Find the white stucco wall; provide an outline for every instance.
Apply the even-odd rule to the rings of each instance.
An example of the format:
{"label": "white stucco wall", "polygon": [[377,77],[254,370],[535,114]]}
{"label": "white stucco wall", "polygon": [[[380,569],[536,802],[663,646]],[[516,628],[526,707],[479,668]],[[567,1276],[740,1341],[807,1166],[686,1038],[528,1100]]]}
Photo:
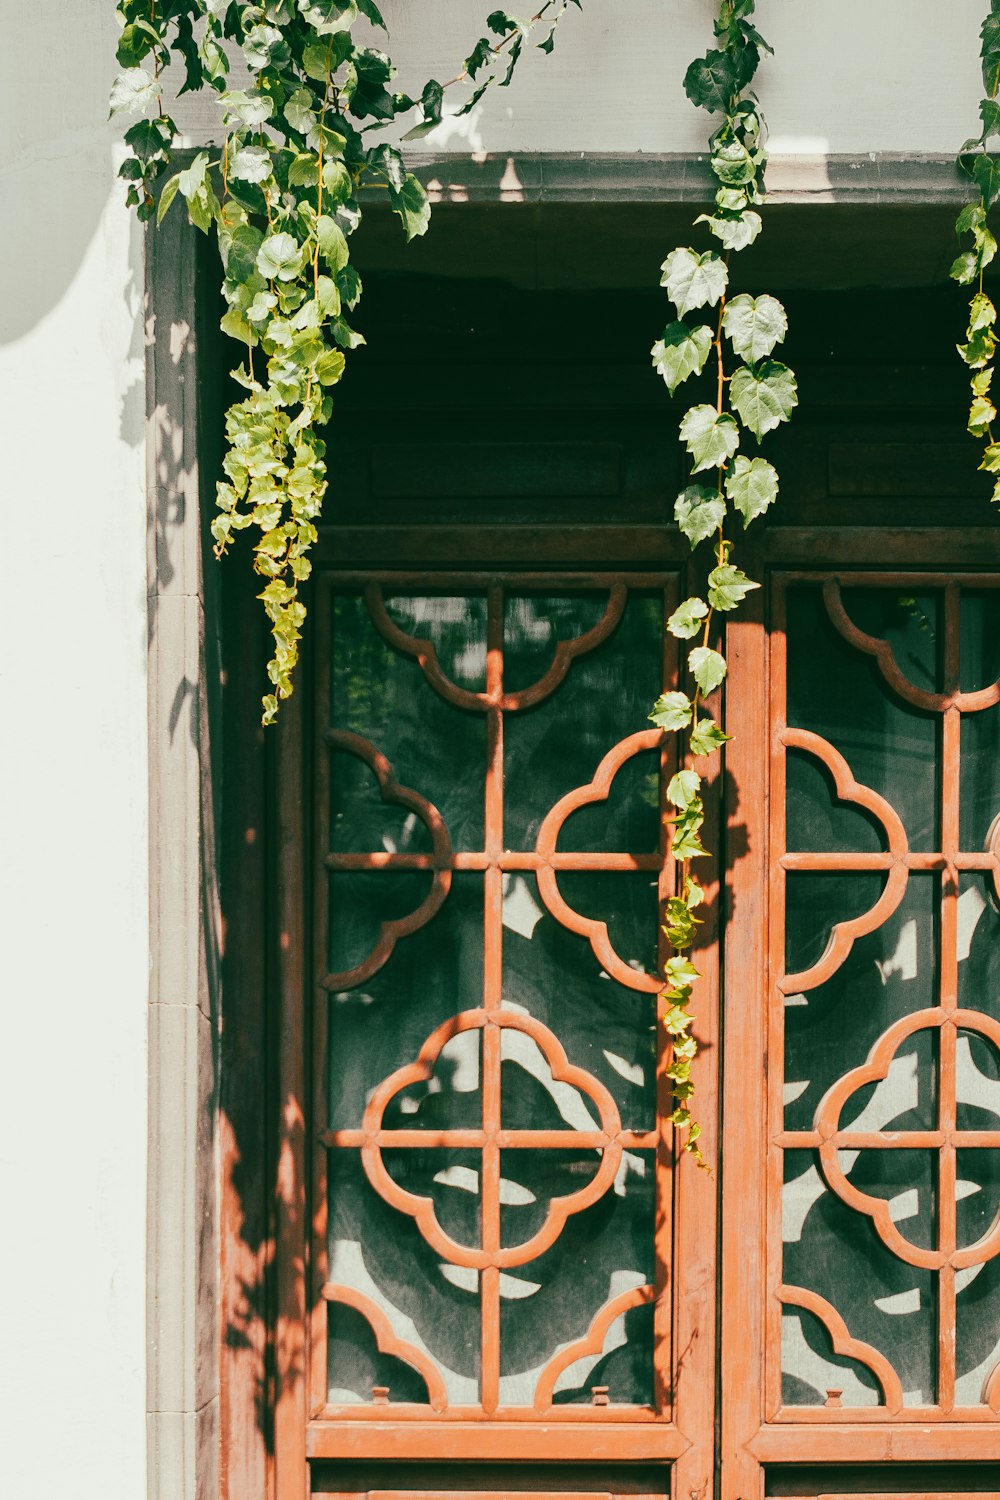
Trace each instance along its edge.
{"label": "white stucco wall", "polygon": [[[773,0],[761,0],[758,26],[776,51],[758,73],[757,86],[768,117],[775,154],[954,153],[976,125],[981,83],[978,65],[978,30],[989,6],[982,0]],[[469,117],[449,122],[419,144],[428,150],[469,151],[697,152],[704,148],[706,116],[690,107],[681,84],[688,62],[711,46],[716,0],[584,0],[582,13],[571,7],[559,27],[554,54],[526,53],[510,88],[491,91]],[[379,0],[391,32],[390,53],[400,66],[398,86],[415,93],[428,78],[451,79],[483,29],[483,19],[492,7],[481,0]],[[462,104],[460,89],[449,90],[448,108]],[[525,16],[538,8],[529,2],[512,10]]]}
{"label": "white stucco wall", "polygon": [[18,1500],[140,1500],[145,1492],[145,1265],[147,842],[144,413],[140,242],[114,179],[117,126],[106,121],[116,30],[111,0],[0,0],[0,405],[3,457],[0,497],[6,542],[0,659],[4,727],[0,739],[3,1035],[0,1050],[0,1270],[3,1358],[0,1370],[0,1489]]}

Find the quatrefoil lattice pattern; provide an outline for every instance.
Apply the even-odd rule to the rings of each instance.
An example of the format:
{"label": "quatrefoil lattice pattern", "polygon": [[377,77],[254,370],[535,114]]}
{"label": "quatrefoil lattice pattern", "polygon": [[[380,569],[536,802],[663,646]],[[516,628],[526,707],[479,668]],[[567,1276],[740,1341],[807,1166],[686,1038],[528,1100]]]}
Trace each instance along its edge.
{"label": "quatrefoil lattice pattern", "polygon": [[[775,1148],[798,1153],[787,1173],[799,1197],[782,1262],[772,1253],[771,1347],[777,1347],[781,1307],[803,1309],[825,1326],[834,1351],[874,1377],[884,1418],[910,1408],[938,1420],[977,1407],[1000,1410],[1000,1352],[988,1338],[974,1357],[964,1348],[959,1294],[1000,1252],[1000,1204],[987,1206],[1000,1146],[1000,1117],[994,1097],[1000,1064],[997,975],[973,993],[959,971],[970,949],[970,916],[1000,893],[1000,823],[994,823],[978,848],[971,846],[963,800],[970,774],[962,765],[963,736],[972,717],[1000,713],[1000,681],[963,687],[974,666],[981,680],[988,649],[963,667],[963,649],[978,639],[962,595],[996,588],[996,578],[866,577],[827,578],[821,596],[832,643],[828,701],[812,700],[832,736],[830,702],[839,692],[849,704],[853,683],[897,716],[906,755],[915,762],[920,725],[934,724],[936,807],[920,809],[922,834],[915,849],[893,798],[908,768],[880,770],[881,791],[860,783],[846,754],[804,721],[778,730],[774,763],[778,794],[774,815],[780,867],[790,877],[837,877],[832,888],[843,893],[847,874],[881,881],[867,910],[841,917],[829,909],[827,946],[805,967],[786,964],[785,887],[781,886],[772,924],[772,961],[779,977],[772,1009],[772,1046],[796,1078],[795,1037],[806,1036],[807,1055],[829,1070],[835,1049],[850,1057],[852,1027],[873,1027],[873,1007],[887,1007],[865,1058],[827,1081],[808,1128],[782,1128],[779,1100],[773,1106]],[[834,803],[876,831],[880,849],[800,848],[786,827],[783,788],[790,752],[824,769]],[[859,1288],[838,1284],[837,1255],[849,1244],[856,1276],[883,1280],[894,1261],[908,1290],[867,1305]],[[857,625],[855,608],[881,619],[919,618],[922,634],[909,651],[896,642]],[[815,1246],[824,1245],[830,1256],[800,1254],[795,1264],[813,1278],[809,1286],[791,1285],[785,1268],[793,1245],[798,1252],[811,1213]],[[823,1056],[808,1035],[832,1005],[839,1007],[840,1046],[828,1030]],[[783,580],[778,592],[779,615],[793,595],[815,597],[816,579],[801,575]],[[844,741],[862,747],[873,739],[848,706]],[[782,645],[777,654],[776,690],[782,697],[795,677]],[[971,1193],[985,1208],[964,1218],[961,1204]],[[876,939],[894,921],[896,953]],[[971,1077],[988,1103],[962,1095]],[[984,1061],[985,1076],[969,1066],[970,1047]],[[847,1405],[839,1388],[829,1392],[826,1405]],[[881,1330],[885,1348],[865,1341],[872,1328]],[[932,1289],[928,1317],[919,1322],[927,1285]],[[805,1080],[790,1084],[792,1100],[811,1085]],[[845,1208],[857,1217],[839,1231]],[[848,1327],[854,1314],[867,1332]],[[801,1386],[802,1369],[786,1370]],[[865,1251],[872,1234],[879,1249]]]}
{"label": "quatrefoil lattice pattern", "polygon": [[[661,792],[670,769],[659,730],[620,731],[642,718],[620,719],[621,670],[614,662],[598,671],[602,699],[587,706],[591,750],[573,749],[580,780],[543,799],[522,772],[517,796],[532,801],[529,836],[509,833],[510,770],[517,719],[545,741],[545,707],[627,630],[636,595],[642,602],[650,690],[658,690],[677,664],[663,653],[663,620],[675,602],[672,582],[660,577],[582,577],[563,608],[550,580],[447,579],[448,596],[426,593],[426,580],[401,577],[365,585],[351,628],[357,638],[373,640],[397,680],[406,674],[406,709],[421,700],[471,738],[481,725],[482,765],[461,767],[480,809],[459,827],[440,788],[429,794],[420,756],[391,723],[377,738],[321,709],[320,856],[331,887],[347,878],[419,877],[423,885],[410,910],[384,918],[342,966],[328,963],[327,932],[337,920],[336,896],[318,900],[319,984],[342,1009],[356,996],[371,1006],[372,1025],[393,1026],[373,996],[424,942],[469,942],[470,928],[482,934],[481,964],[457,965],[445,1016],[374,1077],[354,1118],[332,1122],[319,1131],[320,1146],[330,1154],[356,1153],[368,1192],[420,1235],[415,1257],[435,1257],[447,1285],[479,1300],[478,1363],[471,1378],[479,1400],[453,1398],[434,1354],[434,1333],[382,1306],[370,1272],[349,1283],[325,1272],[327,1249],[320,1241],[316,1253],[322,1299],[366,1318],[379,1352],[407,1364],[423,1380],[433,1412],[458,1419],[514,1410],[526,1420],[580,1419],[590,1408],[566,1403],[580,1364],[612,1368],[630,1321],[649,1311],[658,1338],[648,1345],[648,1401],[600,1386],[600,1404],[632,1409],[636,1420],[667,1422],[669,1201],[663,1199],[673,1151],[669,1128],[657,1123],[657,1098],[669,1098],[649,998],[660,988],[652,923],[640,960],[614,925],[615,897],[578,911],[581,878],[641,880],[654,912],[674,883]],[[515,1371],[528,1370],[517,1397],[503,1395],[510,1299],[542,1292],[549,1267],[579,1220],[604,1216],[656,1163],[645,1248],[612,1250],[606,1275],[581,1266],[580,1286],[601,1286],[599,1294],[552,1335],[544,1356],[513,1356]],[[642,1067],[608,1049],[595,1055],[610,1073],[596,1077],[594,1047],[560,1026],[559,988],[567,986],[567,1015],[580,1012],[567,975],[541,996],[533,994],[531,932],[544,915],[547,945],[568,942],[609,1005],[633,1004],[638,1055],[651,1055],[639,1128],[625,1128],[618,1101],[629,1084],[637,1091]],[[363,767],[394,831],[381,848],[329,843],[329,800],[340,776],[364,780]],[[660,789],[647,826],[653,847],[585,847],[588,835],[566,825],[581,812],[592,830],[623,801],[618,776]],[[456,938],[444,935],[460,888],[482,890],[482,905]],[[357,681],[347,675],[342,699],[349,704]],[[504,897],[513,890],[522,904],[510,914]],[[395,764],[399,739],[404,739],[405,772]],[[466,1194],[459,1214],[449,1188]],[[512,971],[509,949],[517,952],[523,969]],[[521,1326],[520,1343],[539,1342]]]}

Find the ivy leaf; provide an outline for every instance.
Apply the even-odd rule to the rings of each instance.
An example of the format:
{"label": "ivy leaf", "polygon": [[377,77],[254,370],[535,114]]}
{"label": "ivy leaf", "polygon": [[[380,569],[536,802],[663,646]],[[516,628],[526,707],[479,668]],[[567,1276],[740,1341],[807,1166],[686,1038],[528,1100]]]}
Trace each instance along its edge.
{"label": "ivy leaf", "polygon": [[698,646],[691,650],[688,659],[689,668],[702,693],[707,695],[720,685],[726,676],[727,664],[724,657],[716,651],[706,646]]}
{"label": "ivy leaf", "polygon": [[707,223],[712,234],[719,239],[726,250],[738,252],[746,248],[754,242],[760,233],[763,226],[761,216],[753,210],[747,209],[735,217],[701,215],[694,221]]}
{"label": "ivy leaf", "polygon": [[[706,404],[693,407],[686,412],[680,424],[680,437],[685,443],[693,459],[695,472],[721,466],[731,458],[739,446],[739,429],[735,419],[728,413],[717,413],[715,408]],[[733,404],[737,405],[734,397]]]}
{"label": "ivy leaf", "polygon": [[225,236],[225,243],[220,233],[220,248],[223,252],[226,276],[230,281],[247,282],[253,274],[263,238],[261,231],[248,224],[238,226],[232,234]]}
{"label": "ivy leaf", "polygon": [[135,67],[126,69],[117,76],[111,88],[109,119],[123,112],[139,112],[147,110],[156,98],[157,86],[156,79],[143,68]]}
{"label": "ivy leaf", "polygon": [[669,782],[666,793],[667,798],[676,808],[685,809],[698,797],[701,785],[701,776],[692,769],[686,768],[676,773]]}
{"label": "ivy leaf", "polygon": [[[676,949],[682,950],[690,947],[695,939],[697,926],[701,925],[699,920],[694,918],[686,903],[679,897],[670,897],[665,904],[663,931],[669,944]],[[688,836],[690,843],[689,851],[685,853],[685,835],[682,833],[674,838],[671,849],[672,857],[678,861],[706,853],[696,836]]]}
{"label": "ivy leaf", "polygon": [[971,381],[971,386],[974,396],[986,396],[989,392],[994,372],[993,368],[986,368],[973,375]]}
{"label": "ivy leaf", "polygon": [[727,112],[740,88],[730,53],[718,50],[709,50],[703,58],[694,60],[686,70],[683,83],[686,95],[696,107],[703,108],[710,113]]}
{"label": "ivy leaf", "polygon": [[715,534],[723,524],[726,512],[725,502],[717,490],[698,485],[687,487],[675,500],[674,515],[680,529],[693,547]]}
{"label": "ivy leaf", "polygon": [[765,360],[753,367],[743,366],[733,374],[730,389],[730,400],[745,426],[758,438],[789,418],[798,403],[797,384],[794,373],[784,364],[771,360]]}
{"label": "ivy leaf", "polygon": [[696,722],[692,730],[689,742],[691,753],[696,756],[705,756],[710,755],[732,737],[720,729],[715,721],[709,718],[702,718]]}
{"label": "ivy leaf", "polygon": [[725,292],[728,281],[728,273],[724,260],[712,250],[699,254],[690,248],[682,247],[671,252],[662,265],[661,286],[665,287],[681,318],[689,311],[705,305],[714,305]]}
{"label": "ivy leaf", "polygon": [[976,394],[972,400],[968,424],[968,431],[973,435],[979,437],[986,436],[990,426],[997,416],[996,409],[988,397]]}
{"label": "ivy leaf", "polygon": [[257,255],[257,268],[266,279],[287,282],[294,280],[301,270],[304,258],[302,249],[293,236],[285,232],[279,232],[264,239]]}
{"label": "ivy leaf", "polygon": [[987,295],[980,292],[973,297],[970,304],[970,315],[968,331],[969,335],[992,325],[996,320],[997,315],[995,306]]}
{"label": "ivy leaf", "polygon": [[684,322],[673,322],[665,329],[661,339],[654,344],[651,351],[653,366],[663,378],[672,394],[681,383],[693,374],[701,374],[713,343],[712,330],[706,325],[700,325],[691,330]]}
{"label": "ivy leaf", "polygon": [[733,565],[726,563],[714,568],[708,577],[708,590],[709,602],[713,609],[729,611],[737,607],[747,593],[761,587],[738,568]]}
{"label": "ivy leaf", "polygon": [[430,221],[431,209],[425,189],[414,174],[408,172],[399,191],[389,186],[389,198],[391,207],[399,216],[405,229],[407,241],[426,232]]}
{"label": "ivy leaf", "polygon": [[271,175],[271,159],[269,151],[261,146],[252,145],[243,147],[235,152],[229,162],[229,177],[253,183],[260,183]]}
{"label": "ivy leaf", "polygon": [[981,369],[992,360],[996,349],[997,341],[990,328],[974,331],[966,344],[956,346],[963,361],[972,369]]}
{"label": "ivy leaf", "polygon": [[977,156],[973,166],[973,175],[980,188],[986,207],[990,208],[1000,196],[1000,160],[984,153]]}
{"label": "ivy leaf", "polygon": [[[698,830],[704,820],[700,813],[692,819],[690,815],[694,806],[701,807],[699,802],[683,812],[674,824],[670,852],[673,859],[678,862],[685,862],[691,858],[705,857],[708,853],[698,835]],[[666,928],[668,940],[675,948],[689,947],[694,935],[695,923],[686,904],[679,898],[673,898],[679,905],[671,912],[671,901],[667,902],[668,914],[674,918],[673,932],[670,925]],[[682,917],[679,908],[683,908],[686,918]]]}
{"label": "ivy leaf", "polygon": [[717,148],[711,158],[712,171],[722,184],[729,187],[738,187],[745,186],[753,182],[757,174],[758,164],[751,152],[740,141],[732,141]]}
{"label": "ivy leaf", "polygon": [[318,33],[322,35],[348,31],[357,18],[358,12],[357,0],[298,0],[300,11],[305,21]]}
{"label": "ivy leaf", "polygon": [[672,732],[684,728],[690,723],[692,715],[692,704],[684,693],[677,691],[663,693],[657,700],[649,717],[650,721],[665,732]]}
{"label": "ivy leaf", "polygon": [[699,597],[691,597],[686,600],[672,613],[667,622],[667,630],[675,637],[681,639],[689,639],[695,636],[701,627],[699,623],[706,618],[709,612],[708,605]]}
{"label": "ivy leaf", "polygon": [[979,107],[982,126],[982,131],[980,139],[984,141],[993,135],[1000,135],[1000,105],[993,98],[987,98],[982,100]]}
{"label": "ivy leaf", "polygon": [[722,326],[732,343],[735,354],[753,365],[771,353],[776,344],[782,341],[787,331],[787,318],[784,307],[775,297],[765,295],[755,298],[746,294],[741,294],[727,303],[722,315]]}
{"label": "ivy leaf", "polygon": [[177,173],[166,182],[161,193],[157,214],[157,225],[161,224],[179,190],[181,173]]}
{"label": "ivy leaf", "polygon": [[313,96],[307,89],[298,88],[289,96],[284,105],[283,114],[290,127],[303,136],[307,135],[316,123],[317,117],[313,108]]}
{"label": "ivy leaf", "polygon": [[388,33],[388,28],[378,7],[373,0],[357,0],[358,10],[372,23]]}
{"label": "ivy leaf", "polygon": [[332,385],[339,381],[343,373],[346,361],[343,353],[339,350],[330,350],[319,358],[316,363],[315,370],[316,377],[322,385]]}
{"label": "ivy leaf", "polygon": [[316,221],[316,234],[320,252],[332,272],[336,273],[348,263],[350,253],[346,237],[335,219],[327,215],[321,215]]}
{"label": "ivy leaf", "polygon": [[759,457],[748,459],[743,455],[737,455],[725,481],[726,493],[742,516],[745,528],[754,519],[765,512],[776,499],[778,492],[778,475],[773,466],[767,461]]}

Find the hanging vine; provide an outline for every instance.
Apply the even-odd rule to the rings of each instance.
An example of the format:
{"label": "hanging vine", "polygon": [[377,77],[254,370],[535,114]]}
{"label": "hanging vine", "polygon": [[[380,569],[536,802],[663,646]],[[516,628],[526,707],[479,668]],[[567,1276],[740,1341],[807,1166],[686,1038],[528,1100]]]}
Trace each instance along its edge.
{"label": "hanging vine", "polygon": [[[798,400],[794,372],[771,355],[788,330],[785,309],[774,296],[729,295],[731,257],[753,243],[761,231],[766,127],[756,96],[749,90],[763,53],[772,51],[752,23],[756,0],[722,0],[714,30],[717,45],[690,65],[683,84],[692,103],[724,118],[710,139],[711,168],[717,183],[713,213],[698,216],[722,249],[676,248],[663,262],[661,282],[678,315],[652,347],[652,361],[672,394],[688,378],[710,373],[715,399],[691,405],[680,421],[680,437],[691,459],[692,481],[675,500],[675,520],[693,548],[710,541],[714,564],[708,574],[706,595],[687,598],[670,617],[667,628],[677,639],[689,642],[686,665],[691,686],[662,694],[649,717],[656,726],[682,736],[681,766],[668,785],[672,856],[680,870],[680,889],[667,903],[664,933],[673,953],[664,966],[665,985],[660,997],[662,1020],[673,1044],[668,1072],[676,1104],[671,1123],[684,1133],[684,1149],[706,1167],[699,1141],[702,1129],[692,1116],[692,1065],[698,1049],[689,1002],[700,973],[690,958],[705,894],[691,863],[708,855],[700,834],[704,824],[703,777],[691,762],[715,755],[730,736],[704,708],[705,700],[723,685],[728,665],[718,646],[718,616],[733,611],[757,584],[731,561],[734,542],[729,530],[735,511],[744,528],[768,510],[778,495],[778,473],[766,458],[739,450],[748,440],[754,448],[767,433],[789,418]],[[688,322],[689,313],[716,308],[712,322]]]}
{"label": "hanging vine", "polygon": [[[270,723],[290,693],[306,609],[298,590],[311,571],[310,555],[332,470],[322,434],[333,412],[331,390],[343,376],[346,354],[365,341],[347,320],[363,293],[348,243],[361,221],[360,188],[382,186],[409,239],[426,232],[431,212],[426,192],[395,146],[372,137],[414,110],[419,119],[403,139],[424,135],[441,120],[445,89],[472,85],[459,115],[471,109],[491,85],[508,86],[531,37],[541,31],[540,51],[552,52],[557,26],[574,0],[547,0],[528,21],[495,9],[459,72],[445,84],[429,79],[416,99],[391,88],[397,71],[387,53],[354,39],[359,19],[386,31],[376,0],[121,0],[116,9],[122,29],[116,56],[123,69],[112,87],[111,113],[142,113],[124,136],[130,151],[120,170],[140,219],[161,221],[179,195],[193,225],[218,239],[227,309],[220,326],[247,351],[232,376],[246,392],[226,413],[226,448],[212,533],[220,556],[237,530],[254,529],[254,568],[266,581],[260,595],[270,621],[274,651],[266,669],[273,689],[263,698],[263,722]],[[176,58],[185,68],[181,92],[210,90],[217,95],[224,140],[219,156],[200,150],[189,165],[159,185],[171,162],[178,129],[163,107],[163,73]],[[232,53],[240,53],[250,81],[245,89],[227,87]]]}
{"label": "hanging vine", "polygon": [[980,467],[994,476],[993,500],[1000,502],[1000,447],[992,430],[998,414],[991,393],[997,339],[995,334],[996,308],[984,289],[984,271],[997,254],[997,241],[987,224],[987,213],[1000,197],[1000,157],[990,151],[990,143],[1000,141],[1000,104],[996,101],[1000,85],[1000,0],[991,0],[991,10],[981,29],[981,55],[983,80],[987,96],[980,103],[981,132],[964,143],[958,161],[979,190],[979,199],[967,205],[959,215],[955,227],[960,240],[967,235],[971,237],[971,246],[962,250],[951,267],[950,276],[960,284],[977,286],[971,302],[965,343],[958,346],[958,352],[971,371],[972,397],[967,430],[987,443]]}

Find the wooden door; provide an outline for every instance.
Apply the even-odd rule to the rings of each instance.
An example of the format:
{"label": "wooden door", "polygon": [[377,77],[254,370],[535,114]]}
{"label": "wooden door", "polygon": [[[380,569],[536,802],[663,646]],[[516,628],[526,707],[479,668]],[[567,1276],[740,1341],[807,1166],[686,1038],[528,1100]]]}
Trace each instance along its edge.
{"label": "wooden door", "polygon": [[781,566],[808,558],[807,539],[770,534],[756,621],[736,627],[734,683],[767,683],[768,722],[733,745],[730,820],[753,827],[746,859],[735,861],[728,937],[724,1173],[736,1173],[740,1187],[723,1194],[722,1493],[731,1500],[764,1494],[839,1494],[848,1490],[946,1496],[1000,1491],[1000,779],[1000,587],[995,544],[984,538],[985,573],[955,566],[973,554],[955,535],[883,537],[878,555],[842,538],[826,544],[828,565]]}
{"label": "wooden door", "polygon": [[[736,736],[712,798],[726,794],[725,891],[712,886],[700,964],[698,1108],[714,1175],[674,1160],[665,1042],[655,1023],[657,908],[675,881],[662,814],[671,750],[643,723],[651,701],[678,673],[664,617],[692,583],[679,550],[651,572],[629,558],[598,573],[568,558],[540,571],[328,567],[317,584],[311,683],[282,728],[282,995],[279,1292],[275,1450],[278,1500],[318,1495],[669,1495],[678,1500],[761,1500],[766,1494],[947,1496],[1000,1491],[1000,1021],[997,890],[1000,595],[996,570],[973,571],[974,543],[942,532],[902,538],[773,529],[756,563],[766,584],[729,633],[728,725]],[[725,1000],[720,1027],[716,977],[724,950]]]}

